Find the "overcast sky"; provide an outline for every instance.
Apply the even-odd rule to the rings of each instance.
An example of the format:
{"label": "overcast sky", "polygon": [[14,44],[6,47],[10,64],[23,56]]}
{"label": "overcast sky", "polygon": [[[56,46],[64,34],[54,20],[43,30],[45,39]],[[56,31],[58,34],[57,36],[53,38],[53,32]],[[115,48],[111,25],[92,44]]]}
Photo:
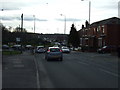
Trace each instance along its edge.
{"label": "overcast sky", "polygon": [[[33,15],[35,15],[36,21],[35,28],[36,26],[35,31],[37,33],[64,33],[64,25],[65,21],[64,20],[66,15],[66,33],[68,34],[70,31],[71,25],[74,23],[77,29],[77,30],[81,29],[82,24],[84,24],[86,20],[89,20],[89,0],[83,0],[85,1],[77,0],[0,0],[0,20],[6,27],[11,26],[14,28],[22,24],[21,23],[20,18],[21,20],[21,15],[23,12],[24,20],[24,28],[26,28],[28,32],[34,32],[33,28],[34,26],[34,22]],[[91,0],[91,18],[90,16],[91,21],[90,21],[91,23],[105,19],[107,19],[113,17],[118,17],[118,3],[120,0]],[[62,14],[63,14],[63,16],[59,15]]]}

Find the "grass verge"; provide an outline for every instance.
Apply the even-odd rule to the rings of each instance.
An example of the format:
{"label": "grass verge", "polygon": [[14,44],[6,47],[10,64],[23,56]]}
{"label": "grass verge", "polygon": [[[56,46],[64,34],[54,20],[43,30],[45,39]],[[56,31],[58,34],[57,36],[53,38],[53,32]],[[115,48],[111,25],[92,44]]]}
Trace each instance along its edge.
{"label": "grass verge", "polygon": [[21,51],[2,51],[2,55],[12,55],[21,54]]}

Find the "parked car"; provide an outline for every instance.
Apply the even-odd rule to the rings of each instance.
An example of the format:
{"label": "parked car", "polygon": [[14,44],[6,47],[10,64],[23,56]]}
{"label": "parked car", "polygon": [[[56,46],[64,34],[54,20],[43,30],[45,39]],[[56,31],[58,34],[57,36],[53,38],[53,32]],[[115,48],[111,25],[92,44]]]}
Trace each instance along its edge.
{"label": "parked car", "polygon": [[112,46],[103,46],[103,47],[98,49],[97,52],[100,53],[110,53],[112,48]]}
{"label": "parked car", "polygon": [[34,52],[39,53],[44,53],[45,51],[45,50],[44,46],[37,46],[36,51]]}
{"label": "parked car", "polygon": [[28,50],[33,49],[33,46],[31,45],[27,45],[24,47]]}
{"label": "parked car", "polygon": [[70,53],[70,49],[67,47],[63,46],[62,48],[62,52],[65,53]]}
{"label": "parked car", "polygon": [[14,46],[13,44],[12,49],[17,50],[21,50],[22,49],[21,45],[17,44],[15,45]]}
{"label": "parked car", "polygon": [[47,61],[50,60],[57,60],[55,59],[62,61],[63,59],[62,50],[58,47],[49,47],[46,52],[45,57],[45,58]]}
{"label": "parked car", "polygon": [[9,46],[7,45],[2,45],[2,49],[9,49]]}

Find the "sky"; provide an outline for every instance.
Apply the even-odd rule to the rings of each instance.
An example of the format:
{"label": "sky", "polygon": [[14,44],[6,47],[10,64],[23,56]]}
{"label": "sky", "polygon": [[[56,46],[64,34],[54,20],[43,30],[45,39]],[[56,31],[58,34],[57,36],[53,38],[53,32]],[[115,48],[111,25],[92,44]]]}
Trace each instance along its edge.
{"label": "sky", "polygon": [[[77,30],[77,31],[81,29],[83,23],[84,25],[86,20],[90,21],[89,20],[89,2],[91,2],[91,10],[90,23],[91,23],[106,19],[113,17],[118,17],[118,3],[120,0],[0,0],[0,22],[1,22],[7,27],[11,26],[11,27],[15,28],[21,26],[21,16],[23,12],[24,21],[23,22],[23,27],[29,32],[34,32],[33,27],[34,29],[34,17],[35,19],[35,31],[36,33],[51,34],[58,33],[62,34],[64,33],[65,21],[65,17],[66,19],[66,34],[69,34],[70,30],[72,24],[74,24]],[[62,13],[62,17],[61,15]]]}

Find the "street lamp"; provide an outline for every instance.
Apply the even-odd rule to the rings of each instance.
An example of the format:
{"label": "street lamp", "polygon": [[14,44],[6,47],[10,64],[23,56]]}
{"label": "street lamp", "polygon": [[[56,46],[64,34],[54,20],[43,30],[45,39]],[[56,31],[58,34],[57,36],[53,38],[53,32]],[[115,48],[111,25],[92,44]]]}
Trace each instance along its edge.
{"label": "street lamp", "polygon": [[[91,1],[89,0],[89,23],[90,25],[90,21],[91,13]],[[83,1],[85,0],[80,0]]]}
{"label": "street lamp", "polygon": [[62,14],[59,15],[64,16],[64,22],[65,20],[64,27],[64,34],[66,34],[66,16]]}
{"label": "street lamp", "polygon": [[21,19],[21,32],[23,32],[23,14],[22,12]]}
{"label": "street lamp", "polygon": [[33,15],[34,21],[34,34],[35,32],[35,15]]}

